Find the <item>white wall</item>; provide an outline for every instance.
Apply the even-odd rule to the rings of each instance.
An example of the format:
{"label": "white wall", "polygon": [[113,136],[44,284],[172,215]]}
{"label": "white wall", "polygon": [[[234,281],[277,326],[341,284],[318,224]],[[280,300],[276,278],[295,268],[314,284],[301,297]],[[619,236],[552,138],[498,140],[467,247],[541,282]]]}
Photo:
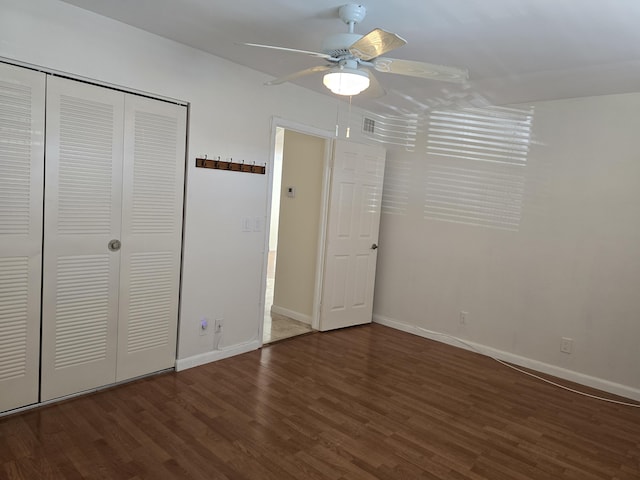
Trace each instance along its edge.
{"label": "white wall", "polygon": [[[194,168],[195,157],[206,154],[261,164],[270,162],[271,118],[275,116],[332,132],[335,125],[337,101],[288,84],[271,88],[262,86],[267,77],[259,73],[191,48],[54,0],[0,0],[0,56],[126,88],[190,102],[190,110],[182,299],[179,338],[179,367],[186,367],[260,346],[258,332],[261,319],[261,289],[267,201],[267,176]],[[219,340],[220,351],[215,351],[213,335],[199,336],[199,324],[202,317],[224,319],[224,334]],[[242,232],[242,217],[259,218],[260,231]]]}
{"label": "white wall", "polygon": [[[409,202],[404,214],[384,214],[382,218],[374,313],[378,321],[429,337],[452,342],[434,333],[445,333],[477,344],[479,348],[510,360],[640,400],[640,316],[637,311],[640,282],[640,155],[636,144],[640,127],[640,94],[630,94],[534,103],[533,135],[526,167],[522,167],[524,190],[520,224],[511,231],[424,218],[423,207],[431,167],[444,161],[430,154],[389,151],[386,176],[398,176],[404,161],[410,170],[407,181]],[[572,355],[559,352],[561,336],[575,340]],[[472,161],[444,159],[462,168],[475,168]],[[466,326],[460,324],[459,311],[468,311]]]}

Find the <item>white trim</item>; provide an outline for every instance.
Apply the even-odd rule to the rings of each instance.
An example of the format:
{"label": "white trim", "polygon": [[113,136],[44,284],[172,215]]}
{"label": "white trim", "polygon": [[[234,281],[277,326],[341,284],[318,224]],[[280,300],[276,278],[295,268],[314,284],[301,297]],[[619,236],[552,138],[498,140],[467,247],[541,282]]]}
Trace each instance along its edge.
{"label": "white trim", "polygon": [[276,305],[272,305],[271,312],[280,315],[284,316],[311,326],[312,324],[312,317],[308,315],[298,312],[293,311]]}
{"label": "white trim", "polygon": [[[334,138],[334,133],[330,131],[307,125],[275,116],[272,116],[272,137],[273,139],[277,127],[283,128],[305,134],[312,135],[324,138]],[[270,153],[273,157],[273,152]]]}
{"label": "white trim", "polygon": [[458,342],[455,336],[426,329],[380,315],[374,313],[373,322],[449,345],[500,359],[500,360],[560,378],[627,398],[640,401],[640,389],[624,385],[570,370],[529,358],[517,355],[463,339]]}
{"label": "white trim", "polygon": [[329,203],[331,184],[331,174],[333,154],[334,139],[326,137],[325,142],[325,147],[323,167],[323,179],[321,197],[320,221],[317,248],[316,267],[316,273],[312,314],[310,325],[315,330],[319,330],[320,324],[322,294],[324,282],[324,270],[326,255],[326,247],[328,220]]}
{"label": "white trim", "polygon": [[223,349],[211,351],[182,359],[176,360],[175,367],[177,372],[227,358],[259,349],[262,345],[261,337],[259,340],[255,340],[250,342]]}

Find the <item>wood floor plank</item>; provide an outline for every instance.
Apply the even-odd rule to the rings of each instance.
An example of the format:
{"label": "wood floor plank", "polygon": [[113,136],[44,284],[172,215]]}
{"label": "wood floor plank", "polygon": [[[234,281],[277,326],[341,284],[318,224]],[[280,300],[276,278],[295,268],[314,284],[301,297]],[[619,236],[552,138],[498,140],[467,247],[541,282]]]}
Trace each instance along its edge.
{"label": "wood floor plank", "polygon": [[[256,351],[178,373],[166,373],[82,397],[0,419],[0,479],[85,479],[346,480],[430,479],[435,480],[640,480],[640,410],[582,397],[515,372],[483,356],[374,324],[287,340]],[[596,390],[577,387],[593,394]]]}

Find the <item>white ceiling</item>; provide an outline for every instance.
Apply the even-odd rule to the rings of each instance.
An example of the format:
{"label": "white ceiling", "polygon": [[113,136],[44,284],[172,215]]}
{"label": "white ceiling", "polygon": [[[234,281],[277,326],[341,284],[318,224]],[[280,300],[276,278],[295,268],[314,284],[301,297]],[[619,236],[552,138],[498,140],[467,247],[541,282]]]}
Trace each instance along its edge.
{"label": "white ceiling", "polygon": [[[365,34],[377,26],[396,33],[407,40],[407,45],[386,55],[390,57],[457,66],[468,68],[471,81],[465,86],[383,73],[375,73],[388,94],[378,99],[368,99],[363,95],[354,98],[354,103],[379,113],[416,113],[445,104],[505,104],[594,95],[640,91],[640,2],[633,0],[369,0],[364,3],[368,14],[355,33]],[[321,59],[299,54],[241,46],[239,42],[261,43],[320,52],[322,39],[330,34],[345,32],[347,27],[338,17],[338,7],[345,3],[338,0],[63,0],[69,3],[211,53],[275,77],[322,64]],[[332,96],[322,85],[321,74],[295,80],[298,85]]]}

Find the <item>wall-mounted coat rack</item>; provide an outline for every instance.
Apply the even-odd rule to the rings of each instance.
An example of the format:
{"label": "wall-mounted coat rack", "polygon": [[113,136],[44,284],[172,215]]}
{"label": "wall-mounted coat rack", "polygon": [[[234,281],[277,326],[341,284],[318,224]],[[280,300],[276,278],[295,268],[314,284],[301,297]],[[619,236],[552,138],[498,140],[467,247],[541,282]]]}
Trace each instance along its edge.
{"label": "wall-mounted coat rack", "polygon": [[223,161],[219,159],[196,158],[196,167],[205,168],[225,170],[236,171],[247,173],[261,174],[265,174],[266,170],[266,165],[260,165],[241,163],[231,161]]}

